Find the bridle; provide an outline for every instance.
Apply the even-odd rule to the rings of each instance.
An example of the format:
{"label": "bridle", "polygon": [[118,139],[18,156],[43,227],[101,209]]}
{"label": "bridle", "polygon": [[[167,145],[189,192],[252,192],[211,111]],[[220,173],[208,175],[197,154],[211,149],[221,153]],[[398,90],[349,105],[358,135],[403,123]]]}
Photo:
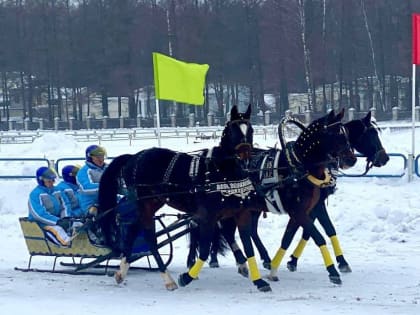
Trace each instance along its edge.
{"label": "bridle", "polygon": [[[227,129],[232,127],[232,125],[237,125],[240,130],[241,130],[242,134],[242,138],[240,139],[240,143],[234,146],[233,150],[234,150],[236,155],[239,157],[240,153],[243,152],[250,152],[252,149],[252,138],[250,143],[247,137],[247,136],[252,127],[250,122],[249,119],[235,119],[237,120],[227,121],[226,126],[222,135],[222,140],[226,135],[226,131]],[[244,128],[241,127],[244,126]]]}

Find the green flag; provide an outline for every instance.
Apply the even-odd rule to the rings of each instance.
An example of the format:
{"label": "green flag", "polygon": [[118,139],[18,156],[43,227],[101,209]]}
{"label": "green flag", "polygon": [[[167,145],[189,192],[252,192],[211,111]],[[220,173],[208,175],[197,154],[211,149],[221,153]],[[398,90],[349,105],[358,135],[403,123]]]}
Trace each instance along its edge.
{"label": "green flag", "polygon": [[204,105],[204,87],[206,74],[210,66],[206,64],[196,64],[183,62],[159,53],[153,53],[154,81],[156,99],[171,100],[183,103],[198,105]]}

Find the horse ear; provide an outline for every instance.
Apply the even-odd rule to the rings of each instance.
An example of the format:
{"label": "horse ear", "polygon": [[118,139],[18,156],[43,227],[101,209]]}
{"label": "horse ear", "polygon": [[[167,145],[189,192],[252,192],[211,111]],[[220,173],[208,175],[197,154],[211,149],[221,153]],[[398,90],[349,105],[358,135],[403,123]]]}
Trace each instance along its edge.
{"label": "horse ear", "polygon": [[327,123],[329,124],[333,122],[334,122],[335,118],[335,114],[334,110],[332,110],[328,113],[327,118]]}
{"label": "horse ear", "polygon": [[364,122],[369,123],[371,120],[371,111],[369,111],[365,117],[363,119]]}
{"label": "horse ear", "polygon": [[239,115],[237,106],[235,105],[234,105],[231,110],[230,115],[230,119],[231,121],[239,119]]}
{"label": "horse ear", "polygon": [[336,121],[341,121],[344,117],[345,108],[343,108],[336,116]]}
{"label": "horse ear", "polygon": [[244,119],[248,120],[250,119],[251,111],[251,104],[249,104],[247,109],[243,116]]}

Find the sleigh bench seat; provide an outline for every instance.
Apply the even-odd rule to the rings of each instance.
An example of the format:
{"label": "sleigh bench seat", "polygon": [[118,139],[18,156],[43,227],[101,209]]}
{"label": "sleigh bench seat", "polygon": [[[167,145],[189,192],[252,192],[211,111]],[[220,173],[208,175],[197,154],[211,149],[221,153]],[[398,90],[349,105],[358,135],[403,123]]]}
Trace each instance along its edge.
{"label": "sleigh bench seat", "polygon": [[111,251],[109,248],[92,244],[89,239],[86,233],[81,233],[74,238],[70,246],[66,247],[55,244],[54,242],[47,237],[43,229],[35,222],[29,221],[27,217],[21,217],[19,220],[20,224],[25,240],[28,251],[31,257],[40,255],[45,256],[68,257],[93,258],[100,256],[109,254]]}

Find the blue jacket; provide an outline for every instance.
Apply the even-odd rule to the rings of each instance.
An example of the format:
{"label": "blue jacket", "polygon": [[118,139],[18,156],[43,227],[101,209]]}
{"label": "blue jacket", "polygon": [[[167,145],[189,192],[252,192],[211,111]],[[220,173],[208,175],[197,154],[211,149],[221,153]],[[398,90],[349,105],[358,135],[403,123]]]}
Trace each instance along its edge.
{"label": "blue jacket", "polygon": [[64,181],[61,181],[56,187],[66,196],[69,201],[71,205],[71,212],[70,216],[73,217],[82,217],[86,215],[86,212],[82,211],[81,206],[80,208],[79,193],[79,187],[75,184]]}
{"label": "blue jacket", "polygon": [[85,165],[78,171],[76,178],[77,183],[80,189],[79,192],[79,196],[80,206],[83,212],[87,213],[90,207],[98,203],[98,199],[97,201],[99,186],[100,179],[107,165],[106,164],[101,168],[90,162],[86,161]]}
{"label": "blue jacket", "polygon": [[30,192],[28,204],[29,211],[28,218],[32,221],[36,221],[42,225],[40,226],[51,225],[56,225],[57,221],[61,218],[69,216],[71,212],[71,208],[70,203],[66,197],[61,194],[60,190],[56,187],[48,188],[44,186],[39,185]]}

